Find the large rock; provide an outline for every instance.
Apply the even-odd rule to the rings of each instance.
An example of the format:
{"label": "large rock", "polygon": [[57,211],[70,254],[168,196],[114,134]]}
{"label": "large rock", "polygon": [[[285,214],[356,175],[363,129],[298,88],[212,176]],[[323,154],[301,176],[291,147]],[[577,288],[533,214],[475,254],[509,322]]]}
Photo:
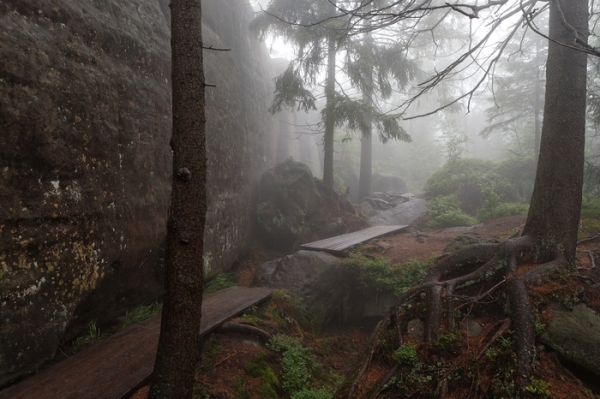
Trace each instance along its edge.
{"label": "large rock", "polygon": [[550,347],[562,357],[575,364],[599,376],[600,376],[600,316],[595,312],[584,304],[578,304],[570,311],[558,305],[552,306],[551,311],[553,316],[552,321],[543,333],[541,338],[544,343]]}
{"label": "large rock", "polygon": [[307,165],[297,162],[291,158],[265,172],[260,181],[260,202],[257,212],[257,219],[268,244],[274,247],[289,250],[298,239],[305,225],[306,219],[318,209],[321,203],[321,197],[316,188],[312,173]]}
{"label": "large rock", "polygon": [[[55,353],[59,342],[76,336],[91,320],[100,324],[114,317],[125,308],[160,296],[162,291],[162,250],[170,192],[171,154],[169,143],[171,131],[170,48],[168,0],[128,1],[2,0],[0,8],[0,222],[0,385],[34,370]],[[247,1],[203,0],[205,44],[232,49],[228,52],[206,51],[205,71],[208,82],[218,86],[207,90],[208,211],[205,244],[205,270],[227,269],[249,244],[259,176],[274,162],[277,137],[273,132],[274,120],[267,112],[273,85],[266,47],[252,40],[246,29],[252,12]]]}
{"label": "large rock", "polygon": [[265,263],[258,268],[254,277],[254,285],[278,289],[287,289],[303,300],[311,312],[323,324],[332,319],[339,310],[347,287],[347,279],[344,267],[339,259],[327,253],[301,250],[291,255]]}
{"label": "large rock", "polygon": [[386,174],[378,173],[373,173],[372,178],[372,192],[380,192],[384,193],[389,192],[393,192],[397,194],[404,194],[409,192],[408,187],[404,179],[400,177]]}

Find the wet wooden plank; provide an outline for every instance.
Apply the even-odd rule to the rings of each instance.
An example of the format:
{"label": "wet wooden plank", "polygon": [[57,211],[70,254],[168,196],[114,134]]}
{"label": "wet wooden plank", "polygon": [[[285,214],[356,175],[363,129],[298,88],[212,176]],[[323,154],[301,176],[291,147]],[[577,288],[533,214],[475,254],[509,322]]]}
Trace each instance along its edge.
{"label": "wet wooden plank", "polygon": [[355,232],[342,235],[322,240],[300,245],[300,249],[323,251],[331,253],[335,255],[344,255],[348,249],[355,245],[362,243],[374,238],[406,229],[409,225],[397,225],[395,226],[376,226]]}
{"label": "wet wooden plank", "polygon": [[[160,317],[158,316],[135,325],[112,336],[31,377],[12,387],[0,392],[0,399],[30,399],[34,398],[47,399],[120,399],[126,397],[149,378],[153,369],[160,330]],[[200,332],[202,336],[212,331],[231,318],[270,297],[272,290],[265,288],[251,288],[234,286],[208,296],[203,300],[201,326]]]}

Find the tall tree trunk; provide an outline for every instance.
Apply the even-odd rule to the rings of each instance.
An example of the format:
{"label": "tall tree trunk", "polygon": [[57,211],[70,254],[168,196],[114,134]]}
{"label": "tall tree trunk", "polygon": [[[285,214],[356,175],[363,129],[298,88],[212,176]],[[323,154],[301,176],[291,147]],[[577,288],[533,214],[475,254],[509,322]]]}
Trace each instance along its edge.
{"label": "tall tree trunk", "polygon": [[173,154],[173,187],[167,234],[165,282],[165,291],[160,338],[149,399],[182,398],[191,398],[197,357],[201,312],[203,280],[203,246],[206,204],[205,106],[201,20],[201,0],[172,0],[171,5],[172,25],[172,65],[173,133],[171,143]]}
{"label": "tall tree trunk", "polygon": [[540,44],[538,40],[536,43],[536,77],[534,95],[535,95],[534,114],[534,155],[535,165],[537,165],[539,157],[541,136],[540,121],[541,102],[540,99],[541,90],[540,55]]}
{"label": "tall tree trunk", "polygon": [[[370,197],[372,193],[372,120],[368,115],[369,120],[365,121],[366,130],[362,132],[361,143],[360,171],[359,184],[359,190],[358,197],[359,201],[366,197]],[[366,105],[373,106],[373,66],[369,63],[369,67],[364,77],[365,84],[363,90],[363,101]],[[372,50],[372,40],[370,32],[366,32],[364,38],[369,54]],[[370,21],[366,21],[367,28],[370,28]],[[372,62],[371,57],[369,57],[368,62]]]}
{"label": "tall tree trunk", "polygon": [[[539,160],[533,194],[526,224],[523,235],[531,234],[536,238],[542,254],[552,247],[561,249],[570,263],[574,262],[582,195],[585,137],[586,95],[586,75],[587,57],[584,53],[550,42],[548,51],[545,104]],[[561,13],[569,24],[580,32],[581,37],[587,40],[588,30],[588,19],[587,0],[561,0],[551,2],[550,21],[550,37],[562,43],[574,45],[573,31],[565,27],[561,21]]]}
{"label": "tall tree trunk", "polygon": [[[323,183],[332,189],[334,186],[333,165],[334,143],[334,132],[335,122],[334,118],[335,104],[335,83],[337,38],[336,32],[332,29],[328,41],[328,62],[325,93],[326,97],[325,130],[324,137],[324,152],[323,175]],[[331,0],[332,15],[336,15],[336,0]]]}

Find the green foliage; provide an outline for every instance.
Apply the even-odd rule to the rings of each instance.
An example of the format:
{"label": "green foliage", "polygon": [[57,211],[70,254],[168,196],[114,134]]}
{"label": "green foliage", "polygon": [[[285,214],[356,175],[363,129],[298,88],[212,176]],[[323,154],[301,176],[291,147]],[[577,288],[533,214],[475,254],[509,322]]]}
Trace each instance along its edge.
{"label": "green foliage", "polygon": [[[498,164],[488,161],[477,159],[460,159],[447,163],[441,168],[432,174],[426,183],[424,188],[433,198],[446,197],[441,202],[433,204],[438,208],[430,215],[433,220],[441,215],[448,214],[433,222],[431,227],[469,225],[468,220],[460,214],[459,209],[472,215],[477,211],[478,220],[487,220],[498,217],[525,214],[528,208],[523,202],[528,202],[534,182],[533,167],[533,160],[529,158],[521,158],[508,160]],[[455,195],[456,200],[447,196]]]}
{"label": "green foliage", "polygon": [[527,213],[529,206],[526,204],[521,203],[505,202],[503,203],[493,184],[489,183],[482,183],[480,187],[483,197],[483,202],[477,213],[477,218],[481,221],[485,221],[501,217],[508,216],[522,215]]}
{"label": "green foliage", "polygon": [[161,314],[162,310],[162,303],[156,301],[148,305],[140,305],[131,310],[126,312],[125,319],[123,323],[122,328],[126,328],[132,325],[148,319],[155,316]]}
{"label": "green foliage", "polygon": [[582,296],[585,289],[584,287],[579,287],[574,291],[570,292],[566,292],[562,290],[557,291],[553,294],[552,299],[556,302],[560,304],[564,307],[569,310],[573,310],[574,306],[582,302]]}
{"label": "green foliage", "polygon": [[204,284],[204,295],[213,293],[235,285],[235,282],[232,275],[227,273],[219,272]]}
{"label": "green foliage", "polygon": [[415,364],[418,360],[418,354],[417,356],[416,346],[412,344],[405,344],[399,348],[392,354],[392,358],[397,364],[402,365],[406,365],[411,366]]}
{"label": "green foliage", "polygon": [[313,379],[318,367],[311,350],[302,346],[299,340],[287,336],[277,335],[268,342],[267,347],[282,354],[281,366],[282,370],[282,387],[287,394],[291,396],[295,393],[302,391]]}
{"label": "green foliage", "polygon": [[550,385],[548,382],[542,380],[534,379],[536,378],[531,378],[530,383],[525,389],[526,389],[526,391],[534,395],[544,396],[548,396],[550,393],[549,389]]}
{"label": "green foliage", "polygon": [[586,217],[591,218],[600,219],[600,197],[584,196],[582,200],[581,217]]}
{"label": "green foliage", "polygon": [[[377,132],[379,132],[379,139],[384,143],[391,139],[407,142],[413,141],[408,134],[398,123],[399,115],[392,115],[381,113],[376,107],[366,104],[361,100],[355,100],[336,93],[336,95],[333,106],[334,108],[334,118],[336,126],[341,127],[345,126],[352,131],[358,131],[364,134],[370,134],[372,125]],[[320,111],[324,120],[327,109],[324,108]]]}
{"label": "green foliage", "polygon": [[332,399],[333,397],[332,393],[324,389],[308,389],[306,388],[298,392],[291,395],[290,399]]}
{"label": "green foliage", "polygon": [[239,376],[235,378],[234,383],[234,387],[236,396],[236,399],[249,399],[248,393],[245,388],[243,384],[243,378]]}
{"label": "green foliage", "polygon": [[73,343],[73,350],[76,352],[82,350],[87,347],[103,339],[104,337],[99,328],[98,329],[95,322],[91,322],[88,326],[88,334],[78,337]]}
{"label": "green foliage", "polygon": [[443,150],[446,155],[447,162],[454,162],[460,160],[466,152],[466,143],[468,142],[468,138],[464,130],[464,128],[456,117],[447,116],[443,116],[440,125],[441,135],[440,139],[443,144]]}
{"label": "green foliage", "polygon": [[410,260],[405,265],[397,264],[391,265],[388,261],[378,258],[368,258],[358,252],[352,252],[346,262],[348,268],[359,289],[378,292],[391,291],[397,296],[401,295],[410,288],[421,283],[425,276],[427,268],[431,262],[420,262],[416,260]]}
{"label": "green foliage", "polygon": [[427,225],[430,228],[452,227],[459,226],[469,226],[476,223],[475,219],[463,213],[460,209],[460,203],[457,196],[454,194],[434,198],[431,202],[430,220]]}
{"label": "green foliage", "polygon": [[269,109],[270,114],[275,114],[281,112],[284,105],[292,109],[296,106],[298,111],[303,110],[306,112],[316,109],[315,102],[316,100],[311,91],[305,88],[303,80],[298,70],[294,69],[293,63],[290,64],[286,71],[275,79],[275,94],[272,105]]}
{"label": "green foliage", "polygon": [[458,194],[463,187],[468,184],[479,184],[485,182],[487,176],[493,169],[494,163],[490,161],[479,159],[459,159],[452,162],[448,162],[441,168],[432,174],[425,184],[424,189],[431,195],[435,197],[443,195]]}
{"label": "green foliage", "polygon": [[245,370],[248,375],[255,378],[262,378],[258,388],[258,392],[261,398],[270,399],[274,399],[278,397],[277,390],[280,386],[279,380],[277,378],[271,367],[266,363],[265,359],[266,353],[262,350],[251,363],[245,365]]}
{"label": "green foliage", "polygon": [[271,310],[271,314],[277,323],[279,328],[285,331],[292,331],[301,327],[308,330],[318,330],[318,326],[315,325],[315,318],[303,301],[288,291],[282,290],[277,290],[272,294],[270,302]]}

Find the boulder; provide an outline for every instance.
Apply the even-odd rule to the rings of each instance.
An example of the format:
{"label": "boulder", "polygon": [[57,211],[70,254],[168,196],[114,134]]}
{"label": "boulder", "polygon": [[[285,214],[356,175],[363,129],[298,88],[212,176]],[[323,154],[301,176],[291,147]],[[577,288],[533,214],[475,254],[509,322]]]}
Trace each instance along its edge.
{"label": "boulder", "polygon": [[312,173],[307,165],[290,159],[266,171],[260,179],[260,203],[257,210],[257,219],[263,235],[267,244],[275,248],[284,249],[290,249],[298,239],[304,227],[307,217],[316,212],[322,201],[314,182]]}
{"label": "boulder", "polygon": [[323,252],[301,250],[295,253],[273,261],[267,262],[259,266],[254,276],[254,281],[253,285],[278,289],[287,289],[304,301],[312,314],[316,316],[322,326],[329,321],[339,312],[347,287],[347,276],[342,263],[338,258]]}
{"label": "boulder", "polygon": [[408,187],[404,179],[400,177],[386,174],[378,173],[374,173],[372,176],[372,192],[383,192],[381,193],[393,192],[397,194],[404,194],[409,192]]}
{"label": "boulder", "polygon": [[554,305],[550,310],[553,316],[552,321],[541,336],[541,341],[555,351],[561,357],[600,377],[600,317],[596,312],[589,308],[584,304],[578,304],[570,311],[559,305]]}

